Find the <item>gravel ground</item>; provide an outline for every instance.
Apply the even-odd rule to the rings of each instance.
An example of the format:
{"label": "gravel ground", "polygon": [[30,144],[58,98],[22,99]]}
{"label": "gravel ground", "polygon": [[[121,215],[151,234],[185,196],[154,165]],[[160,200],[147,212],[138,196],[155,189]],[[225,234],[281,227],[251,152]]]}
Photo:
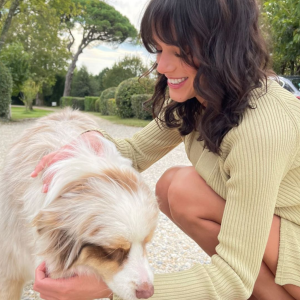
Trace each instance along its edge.
{"label": "gravel ground", "polygon": [[[210,262],[210,258],[206,254],[196,243],[187,236],[164,215],[161,212],[158,226],[152,243],[148,246],[149,260],[152,267],[155,273],[163,273],[174,272],[184,270],[189,268],[196,263],[206,264]],[[183,145],[181,144],[167,155],[144,172],[142,174],[149,186],[154,190],[155,184],[165,170],[175,165],[190,165],[185,153]],[[0,123],[0,168],[11,143],[20,135],[22,131],[32,125],[35,121],[26,121],[22,122]],[[121,138],[130,137],[141,128],[139,128],[117,125],[101,119],[97,119],[100,128],[105,130],[114,137]],[[28,284],[25,288],[22,300],[40,300],[39,295],[32,290],[32,284]]]}

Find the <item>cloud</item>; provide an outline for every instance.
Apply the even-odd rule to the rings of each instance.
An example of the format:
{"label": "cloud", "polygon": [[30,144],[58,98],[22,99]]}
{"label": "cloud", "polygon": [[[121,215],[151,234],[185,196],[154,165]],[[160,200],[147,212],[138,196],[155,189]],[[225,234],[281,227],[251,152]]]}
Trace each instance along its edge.
{"label": "cloud", "polygon": [[[144,63],[148,66],[154,59],[154,57],[148,54],[146,50],[142,46],[137,46],[127,43],[122,44],[117,48],[105,43],[97,43],[87,47],[80,56],[76,64],[77,68],[79,68],[83,65],[87,67],[88,72],[94,74],[99,74],[100,71],[107,67],[112,67],[114,63],[122,59],[126,55],[137,55],[141,57]],[[122,14],[128,17],[132,24],[138,29],[139,29],[142,13],[148,0],[108,0],[108,4],[113,6]],[[72,31],[75,38],[75,42],[72,48],[72,52],[75,53],[79,45],[82,38],[82,33],[79,29]]]}

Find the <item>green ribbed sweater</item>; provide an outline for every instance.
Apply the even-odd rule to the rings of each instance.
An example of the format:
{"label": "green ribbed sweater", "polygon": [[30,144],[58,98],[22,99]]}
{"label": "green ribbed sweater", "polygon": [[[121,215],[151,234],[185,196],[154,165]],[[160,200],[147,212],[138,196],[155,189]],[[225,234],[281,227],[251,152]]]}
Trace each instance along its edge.
{"label": "green ribbed sweater", "polygon": [[276,276],[276,283],[283,285],[288,283],[300,286],[300,144],[300,101],[275,82],[269,82],[268,91],[261,96],[262,90],[258,89],[254,91],[250,101],[256,105],[256,109],[247,109],[241,124],[226,134],[221,145],[222,154],[218,156],[203,149],[203,143],[197,141],[198,133],[194,132],[184,137],[179,136],[178,130],[161,128],[153,121],[130,139],[114,139],[101,129],[104,136],[116,144],[117,148],[123,155],[132,159],[134,167],[142,172],[180,143],[184,142],[187,155],[192,164],[213,190],[227,201],[218,238],[219,243],[209,265],[196,265],[192,269],[176,273],[155,275],[155,294],[151,299],[169,300],[230,299],[248,299],[253,291],[254,284],[258,275],[269,234],[274,213],[282,218],[281,224],[279,258]]}

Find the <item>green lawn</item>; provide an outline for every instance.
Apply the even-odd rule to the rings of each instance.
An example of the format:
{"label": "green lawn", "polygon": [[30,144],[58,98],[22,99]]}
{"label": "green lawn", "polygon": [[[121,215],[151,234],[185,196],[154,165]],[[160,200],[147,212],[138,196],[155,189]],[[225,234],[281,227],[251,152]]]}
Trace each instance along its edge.
{"label": "green lawn", "polygon": [[137,127],[144,127],[152,121],[149,120],[143,120],[131,118],[127,119],[123,119],[117,116],[104,116],[99,113],[95,112],[88,112],[91,114],[98,117],[109,121],[113,123],[123,125]]}
{"label": "green lawn", "polygon": [[[51,113],[57,111],[54,109],[53,111],[49,110],[45,110],[37,108],[34,108],[34,111],[32,111],[26,112],[25,107],[13,107],[11,108],[12,114],[12,121],[16,121],[26,119],[35,118],[39,118],[47,115]],[[140,127],[145,127],[151,121],[147,120],[143,120],[131,118],[129,119],[123,119],[119,117],[115,116],[104,116],[99,113],[95,112],[86,112],[100,118],[104,119],[116,124],[129,126]]]}
{"label": "green lawn", "polygon": [[26,112],[25,107],[11,107],[12,117],[12,121],[16,121],[24,119],[33,118],[39,118],[47,115],[53,112],[54,111],[39,109],[36,108],[32,111]]}

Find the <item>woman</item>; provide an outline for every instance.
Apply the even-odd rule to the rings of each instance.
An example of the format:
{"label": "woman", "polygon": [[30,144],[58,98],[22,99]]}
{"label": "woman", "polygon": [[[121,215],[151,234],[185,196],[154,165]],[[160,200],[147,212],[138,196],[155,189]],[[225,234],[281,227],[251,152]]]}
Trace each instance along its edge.
{"label": "woman", "polygon": [[[141,172],[183,141],[193,167],[176,166],[166,171],[157,183],[156,190],[162,212],[200,245],[212,258],[210,265],[198,265],[184,272],[156,276],[154,299],[280,299],[300,299],[300,185],[300,102],[274,82],[267,81],[269,57],[258,26],[258,7],[255,0],[152,0],[148,5],[141,24],[141,36],[147,51],[157,53],[156,69],[159,75],[153,99],[153,112],[159,112],[158,118],[131,139],[115,140],[102,131],[89,131],[80,136],[91,141],[99,133],[114,142],[123,155],[131,158],[135,167]],[[35,288],[44,299],[90,299],[104,297],[109,295],[105,285],[92,278],[79,277],[55,282],[45,277],[42,265],[37,270]],[[37,167],[33,176],[46,166],[63,157],[64,149],[46,156]],[[70,292],[62,296],[61,285]],[[169,86],[169,98],[165,93]]]}

